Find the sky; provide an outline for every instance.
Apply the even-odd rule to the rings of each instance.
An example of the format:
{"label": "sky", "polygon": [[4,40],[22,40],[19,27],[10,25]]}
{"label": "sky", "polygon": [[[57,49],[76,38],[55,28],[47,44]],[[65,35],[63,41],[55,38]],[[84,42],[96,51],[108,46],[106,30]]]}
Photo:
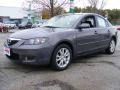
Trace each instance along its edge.
{"label": "sky", "polygon": [[[0,0],[0,6],[10,6],[10,7],[23,7],[23,3],[25,0]],[[107,8],[107,9],[114,9],[115,7],[116,9],[120,9],[120,0],[107,0],[107,2],[105,8]],[[75,4],[75,6],[78,6],[78,7],[84,7],[85,5],[88,5],[87,2],[85,2],[85,0],[75,0],[74,4]],[[84,1],[84,3],[82,1]],[[87,1],[87,0],[86,0]]]}

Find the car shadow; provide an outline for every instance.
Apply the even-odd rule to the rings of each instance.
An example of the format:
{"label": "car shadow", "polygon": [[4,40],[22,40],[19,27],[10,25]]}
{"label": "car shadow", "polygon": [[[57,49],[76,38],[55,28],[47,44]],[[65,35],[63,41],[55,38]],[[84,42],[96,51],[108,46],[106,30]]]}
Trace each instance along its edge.
{"label": "car shadow", "polygon": [[76,60],[73,60],[73,63],[89,63],[87,62],[91,63],[89,62],[95,58],[98,58],[102,56],[103,55],[105,55],[105,52],[97,52],[99,53],[87,54],[89,55],[80,56],[74,59]]}
{"label": "car shadow", "polygon": [[[12,68],[11,69],[13,69],[21,72],[28,73],[40,71],[44,72],[48,71],[52,71],[51,72],[55,70],[51,70],[50,66],[48,65],[41,66],[37,65],[33,65],[23,64],[18,63],[14,63],[10,66],[15,66]],[[100,52],[96,53],[83,56],[78,57],[73,60],[72,64],[74,65],[76,63],[88,64],[89,63],[95,63],[98,62],[96,63],[101,62],[103,61],[99,61],[95,60],[96,58],[103,57],[105,56],[106,58],[106,56],[104,52]],[[9,68],[10,70],[10,68],[9,66],[7,69]]]}
{"label": "car shadow", "polygon": [[46,71],[50,71],[50,67],[49,69],[48,65],[41,66],[37,65],[31,65],[19,63],[13,62],[8,59],[9,58],[4,57],[5,61],[6,59],[6,63],[4,63],[4,65],[0,67],[0,71],[1,69],[4,70],[12,70],[23,73],[29,73],[31,72],[44,71],[42,72]]}
{"label": "car shadow", "polygon": [[17,67],[18,68],[13,68],[16,70],[21,72],[28,73],[40,71],[44,71],[42,72],[46,71],[50,71],[50,69],[48,65],[41,66],[37,65],[33,65],[23,64],[14,63]]}

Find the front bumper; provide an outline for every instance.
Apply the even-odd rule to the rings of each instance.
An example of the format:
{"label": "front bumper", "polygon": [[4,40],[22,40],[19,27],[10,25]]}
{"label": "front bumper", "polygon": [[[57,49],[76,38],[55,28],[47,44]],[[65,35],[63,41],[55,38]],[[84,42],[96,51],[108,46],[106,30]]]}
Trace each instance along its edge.
{"label": "front bumper", "polygon": [[45,65],[50,63],[50,61],[52,53],[53,48],[48,44],[42,45],[20,45],[20,46],[18,45],[8,46],[6,42],[4,46],[8,48],[10,48],[10,54],[12,55],[8,56],[6,56],[10,58],[10,60],[15,62],[20,63],[34,65]]}

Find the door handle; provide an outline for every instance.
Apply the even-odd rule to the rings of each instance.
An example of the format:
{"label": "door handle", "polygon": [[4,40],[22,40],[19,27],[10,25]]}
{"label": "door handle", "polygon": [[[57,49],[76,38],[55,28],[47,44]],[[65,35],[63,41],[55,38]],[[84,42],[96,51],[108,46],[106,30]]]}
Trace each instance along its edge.
{"label": "door handle", "polygon": [[96,32],[95,30],[95,34],[98,34],[97,30]]}

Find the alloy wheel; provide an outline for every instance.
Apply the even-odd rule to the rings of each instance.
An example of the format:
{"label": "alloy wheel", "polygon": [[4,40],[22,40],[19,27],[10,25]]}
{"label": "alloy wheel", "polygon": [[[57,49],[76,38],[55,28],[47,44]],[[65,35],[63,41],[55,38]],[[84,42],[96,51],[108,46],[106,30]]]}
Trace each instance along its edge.
{"label": "alloy wheel", "polygon": [[115,51],[115,46],[116,48],[115,41],[113,39],[110,44],[110,51],[113,52]]}
{"label": "alloy wheel", "polygon": [[58,66],[58,67],[62,68],[66,67],[69,63],[71,58],[69,49],[65,48],[62,48],[57,52],[56,57],[56,62]]}

